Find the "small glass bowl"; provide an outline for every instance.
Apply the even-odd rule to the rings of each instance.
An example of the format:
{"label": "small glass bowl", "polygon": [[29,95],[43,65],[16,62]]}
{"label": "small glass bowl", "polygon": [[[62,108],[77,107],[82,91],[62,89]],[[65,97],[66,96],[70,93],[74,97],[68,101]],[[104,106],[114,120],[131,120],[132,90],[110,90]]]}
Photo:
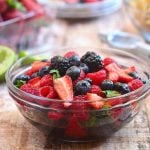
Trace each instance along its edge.
{"label": "small glass bowl", "polygon": [[126,11],[128,14],[132,22],[137,28],[140,33],[144,38],[146,42],[150,43],[150,14],[149,16],[150,9],[149,11],[150,3],[148,1],[138,0],[124,0],[125,8],[126,6]]}
{"label": "small glass bowl", "polygon": [[[150,84],[149,77],[150,71],[149,67],[145,63],[145,62],[129,53],[123,51],[111,49],[91,48],[65,48],[57,49],[59,48],[52,49],[35,54],[32,56],[39,59],[39,56],[43,58],[50,58],[55,55],[62,55],[68,51],[73,50],[82,55],[88,51],[93,51],[101,55],[101,57],[111,56],[113,58],[122,65],[125,66],[134,65],[137,69],[139,74],[146,82],[142,87],[137,90],[127,94],[117,97],[104,99],[105,102],[111,102],[113,107],[108,107],[98,110],[93,109],[90,107],[86,107],[90,103],[86,101],[78,101],[72,102],[72,106],[67,109],[63,107],[64,100],[59,100],[49,99],[37,96],[32,95],[24,92],[14,86],[13,82],[17,76],[23,73],[31,68],[30,64],[25,64],[27,57],[19,60],[9,69],[6,75],[6,81],[8,89],[10,95],[13,99],[16,105],[24,117],[35,126],[41,130],[46,134],[55,139],[60,140],[71,142],[83,142],[99,140],[109,137],[118,130],[131,121],[140,110],[141,105],[145,98],[149,95],[150,91]],[[54,115],[54,118],[48,116],[51,114],[60,114],[58,118]],[[117,105],[113,105],[114,102]],[[69,122],[72,122],[71,126]]]}

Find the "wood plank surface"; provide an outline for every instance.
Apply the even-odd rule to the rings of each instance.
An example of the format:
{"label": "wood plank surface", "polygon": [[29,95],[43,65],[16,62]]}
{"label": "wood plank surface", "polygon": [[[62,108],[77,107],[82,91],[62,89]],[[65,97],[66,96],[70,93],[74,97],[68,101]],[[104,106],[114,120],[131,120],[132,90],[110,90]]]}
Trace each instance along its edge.
{"label": "wood plank surface", "polygon": [[[85,143],[81,144],[73,143],[60,143],[55,141],[51,141],[48,136],[43,135],[43,133],[38,130],[28,122],[25,119],[20,113],[11,98],[8,94],[7,89],[5,83],[0,86],[0,150],[150,150],[150,97],[146,100],[142,108],[141,112],[137,115],[133,121],[119,131],[115,133],[112,137],[103,142]],[[135,33],[136,31],[130,23],[126,16],[121,10],[111,15],[103,17],[98,19],[90,20],[82,20],[73,21],[57,20],[53,26],[53,44],[57,45],[68,46],[83,46],[106,47],[108,46],[100,41],[98,33],[102,31],[108,30],[112,30],[116,28],[121,29]]]}

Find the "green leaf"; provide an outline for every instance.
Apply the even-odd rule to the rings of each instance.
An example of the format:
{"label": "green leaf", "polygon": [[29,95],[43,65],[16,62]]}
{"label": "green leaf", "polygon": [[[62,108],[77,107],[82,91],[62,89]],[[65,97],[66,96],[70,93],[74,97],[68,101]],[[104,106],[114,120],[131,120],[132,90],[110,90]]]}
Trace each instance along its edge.
{"label": "green leaf", "polygon": [[24,11],[25,9],[23,5],[21,4],[22,3],[17,0],[7,0],[7,4],[12,8],[17,9],[21,11]]}
{"label": "green leaf", "polygon": [[26,83],[26,81],[21,80],[17,80],[15,83],[16,87],[20,88],[20,87]]}
{"label": "green leaf", "polygon": [[84,123],[85,127],[91,127],[95,125],[96,123],[96,116],[93,114],[92,113],[89,119],[90,120],[88,120]]}
{"label": "green leaf", "polygon": [[116,97],[121,95],[119,92],[110,90],[103,91],[104,95],[105,94],[107,98]]}
{"label": "green leaf", "polygon": [[50,72],[53,76],[53,79],[56,79],[61,77],[58,70],[56,69],[52,69],[54,70],[50,70]]}

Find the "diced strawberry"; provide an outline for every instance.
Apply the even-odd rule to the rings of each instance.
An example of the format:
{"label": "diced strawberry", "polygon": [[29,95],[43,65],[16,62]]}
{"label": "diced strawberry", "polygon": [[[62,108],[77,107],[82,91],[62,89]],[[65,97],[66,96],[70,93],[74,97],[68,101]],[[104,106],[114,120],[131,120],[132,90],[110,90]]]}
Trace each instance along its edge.
{"label": "diced strawberry", "polygon": [[75,86],[77,82],[81,81],[82,80],[86,77],[85,74],[85,73],[82,69],[80,72],[80,75],[77,80],[74,81],[73,84]]}
{"label": "diced strawberry", "polygon": [[106,57],[106,59],[105,57],[103,61],[104,65],[105,66],[106,66],[112,63],[116,63],[116,61],[109,57]]}
{"label": "diced strawberry", "polygon": [[68,76],[66,75],[60,78],[58,78],[54,80],[54,88],[61,99],[65,101],[65,102],[67,106],[68,101],[72,101],[73,99],[73,87],[71,78]]}
{"label": "diced strawberry", "polygon": [[36,77],[34,78],[29,80],[28,83],[35,87],[40,87],[40,83],[41,79],[40,77]]}
{"label": "diced strawberry", "polygon": [[135,72],[136,70],[135,66],[132,66],[126,69],[124,69],[124,72],[128,74],[132,72]]}
{"label": "diced strawberry", "polygon": [[49,65],[49,63],[48,62],[36,61],[33,63],[32,64],[32,71],[35,72],[39,71],[40,69],[44,67]]}
{"label": "diced strawberry", "polygon": [[75,116],[77,115],[73,115],[69,118],[68,123],[68,125],[67,125],[65,134],[70,137],[73,138],[81,138],[85,136],[86,134],[85,130],[80,124],[78,121],[77,117]]}
{"label": "diced strawberry", "polygon": [[78,56],[78,54],[77,53],[73,51],[71,51],[67,52],[64,56],[66,58],[68,58],[74,56]]}
{"label": "diced strawberry", "polygon": [[120,72],[119,75],[119,81],[122,82],[128,83],[129,82],[133,80],[134,78],[123,72]]}
{"label": "diced strawberry", "polygon": [[100,70],[100,71],[92,73],[88,73],[86,76],[86,78],[90,78],[93,82],[93,84],[98,85],[104,80],[107,78],[107,75],[105,70]]}
{"label": "diced strawberry", "polygon": [[143,86],[144,85],[142,81],[138,79],[136,79],[132,80],[132,81],[128,83],[128,85],[131,91],[133,91]]}
{"label": "diced strawberry", "polygon": [[117,82],[119,80],[119,76],[118,73],[114,72],[109,72],[108,75],[108,79],[114,82]]}
{"label": "diced strawberry", "polygon": [[121,69],[116,63],[112,63],[110,64],[106,66],[105,65],[105,69],[109,72],[117,72],[117,73],[121,72]]}
{"label": "diced strawberry", "polygon": [[124,100],[126,99],[120,98],[114,98],[112,99],[111,99],[106,102],[105,101],[105,105],[113,106],[121,104],[126,101]]}
{"label": "diced strawberry", "polygon": [[34,73],[32,69],[29,69],[29,70],[25,72],[25,76],[26,75],[30,76]]}
{"label": "diced strawberry", "polygon": [[104,103],[105,102],[101,100],[104,99],[96,94],[91,93],[87,93],[87,100],[92,101],[88,103],[94,108],[97,109],[101,109],[103,107]]}
{"label": "diced strawberry", "polygon": [[52,86],[53,84],[53,77],[49,74],[46,75],[41,78],[40,85],[40,87],[47,86]]}
{"label": "diced strawberry", "polygon": [[48,118],[51,120],[55,120],[56,121],[61,119],[65,117],[64,116],[63,114],[59,112],[49,111],[48,114]]}
{"label": "diced strawberry", "polygon": [[92,85],[90,90],[89,93],[93,93],[99,95],[100,93],[100,91],[102,91],[100,87],[96,85]]}

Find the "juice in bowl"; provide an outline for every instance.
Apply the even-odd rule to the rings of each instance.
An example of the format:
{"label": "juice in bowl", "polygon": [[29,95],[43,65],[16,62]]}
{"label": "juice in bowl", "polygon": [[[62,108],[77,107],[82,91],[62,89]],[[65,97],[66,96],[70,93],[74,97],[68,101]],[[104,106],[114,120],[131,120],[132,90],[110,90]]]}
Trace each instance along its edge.
{"label": "juice in bowl", "polygon": [[93,141],[103,139],[109,137],[118,130],[131,121],[140,110],[141,105],[145,98],[149,95],[150,89],[149,73],[150,73],[149,67],[145,62],[129,53],[113,49],[108,49],[80,47],[78,48],[63,48],[59,49],[57,48],[40,52],[31,56],[20,59],[8,70],[6,77],[6,81],[10,95],[25,118],[35,126],[54,139],[72,142],[78,142]]}

